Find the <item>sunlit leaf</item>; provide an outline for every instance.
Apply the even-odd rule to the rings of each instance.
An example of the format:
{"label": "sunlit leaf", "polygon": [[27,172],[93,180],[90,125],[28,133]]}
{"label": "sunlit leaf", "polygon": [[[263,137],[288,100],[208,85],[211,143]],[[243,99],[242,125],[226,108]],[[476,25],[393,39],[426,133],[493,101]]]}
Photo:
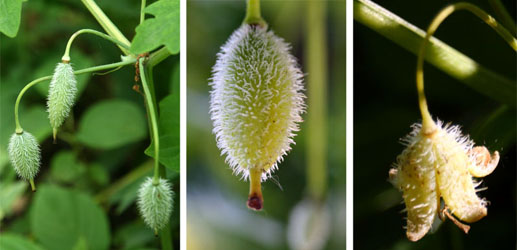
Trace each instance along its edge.
{"label": "sunlit leaf", "polygon": [[137,26],[136,33],[131,45],[131,51],[136,54],[138,54],[151,51],[161,45],[165,45],[165,46],[171,54],[177,54],[179,51],[179,0],[160,0],[146,7],[145,12],[153,15],[156,17],[146,19],[144,22]]}

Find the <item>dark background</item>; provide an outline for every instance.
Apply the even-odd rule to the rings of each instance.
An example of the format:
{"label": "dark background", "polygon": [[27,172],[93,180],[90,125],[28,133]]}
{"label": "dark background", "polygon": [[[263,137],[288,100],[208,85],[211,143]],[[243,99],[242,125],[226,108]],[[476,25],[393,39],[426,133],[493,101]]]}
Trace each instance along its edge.
{"label": "dark background", "polygon": [[[492,174],[484,178],[482,186],[489,189],[478,194],[489,201],[488,216],[471,225],[470,233],[466,235],[449,220],[441,224],[435,233],[430,233],[416,243],[409,242],[405,235],[405,222],[401,194],[387,181],[389,169],[404,148],[398,140],[411,131],[410,125],[420,120],[415,82],[416,56],[358,22],[354,23],[354,249],[515,249],[516,225],[516,113],[515,108],[508,109],[495,125],[483,128],[482,125],[501,104],[472,89],[429,64],[425,66],[425,86],[429,109],[433,117],[462,126],[463,133],[471,136],[478,145],[485,145],[491,151],[498,150],[501,154],[501,159],[497,168]],[[516,80],[516,57],[514,52],[489,26],[465,10],[453,14],[439,28],[435,36],[486,67],[510,79]],[[375,2],[420,28],[425,30],[434,16],[451,1],[417,1],[395,0]],[[493,15],[493,11],[487,1],[469,1]],[[503,1],[515,20],[515,1]]]}

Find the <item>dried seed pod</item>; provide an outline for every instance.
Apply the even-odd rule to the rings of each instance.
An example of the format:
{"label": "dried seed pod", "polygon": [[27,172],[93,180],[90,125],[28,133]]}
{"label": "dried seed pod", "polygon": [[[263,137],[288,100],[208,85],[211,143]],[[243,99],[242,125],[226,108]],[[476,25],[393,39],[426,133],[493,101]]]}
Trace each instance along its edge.
{"label": "dried seed pod", "polygon": [[301,115],[305,110],[304,101],[302,75],[294,57],[289,52],[290,48],[288,44],[264,26],[244,24],[236,30],[222,47],[213,70],[210,111],[218,146],[226,156],[226,160],[232,168],[235,174],[242,174],[243,178],[250,178],[250,193],[247,206],[259,211],[263,205],[260,182],[267,179],[290,149],[295,132],[299,130],[298,124],[302,121]]}
{"label": "dried seed pod", "polygon": [[72,66],[68,63],[58,63],[56,67],[50,84],[47,104],[50,123],[53,129],[53,136],[55,141],[58,128],[62,125],[65,119],[67,118],[74,103],[77,91],[76,80]]}
{"label": "dried seed pod", "polygon": [[141,186],[138,192],[138,197],[137,204],[141,215],[148,226],[155,230],[155,235],[169,222],[169,218],[172,211],[173,203],[173,193],[170,185],[166,179],[159,179],[158,183],[153,183],[153,178],[147,178],[145,182]]}
{"label": "dried seed pod", "polygon": [[39,145],[35,137],[31,134],[25,131],[20,132],[22,133],[15,133],[11,136],[10,141],[8,147],[8,152],[10,160],[18,176],[23,179],[28,181],[32,181],[36,175],[38,173],[41,159]]}
{"label": "dried seed pod", "polygon": [[[492,172],[497,165],[499,157],[497,150],[492,158],[485,147],[473,147],[474,143],[467,136],[463,136],[458,126],[443,126],[439,120],[431,132],[424,132],[419,124],[413,125],[413,131],[404,140],[407,144],[406,149],[398,156],[395,168],[390,170],[390,180],[402,191],[408,214],[407,238],[415,242],[423,237],[429,230],[440,206],[440,197],[444,200],[446,210],[450,210],[459,220],[466,222],[474,222],[487,215],[486,202],[478,197],[475,189],[478,184],[473,181],[473,172],[479,176]],[[469,227],[455,221],[454,222],[467,232]]]}
{"label": "dried seed pod", "polygon": [[432,140],[420,134],[420,125],[414,125],[411,133],[403,140],[406,145],[406,149],[397,158],[397,162],[394,169],[390,170],[390,179],[395,186],[403,192],[403,198],[406,205],[407,215],[407,228],[406,233],[409,240],[416,241],[423,237],[430,229],[439,207],[439,196],[436,189],[435,169],[433,164],[435,156],[432,150]]}

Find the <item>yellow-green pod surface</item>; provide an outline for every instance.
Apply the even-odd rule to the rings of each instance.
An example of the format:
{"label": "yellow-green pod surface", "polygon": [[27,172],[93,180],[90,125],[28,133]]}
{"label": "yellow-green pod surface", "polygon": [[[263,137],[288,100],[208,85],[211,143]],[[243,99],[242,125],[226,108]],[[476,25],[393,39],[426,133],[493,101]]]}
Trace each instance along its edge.
{"label": "yellow-green pod surface", "polygon": [[[251,189],[260,193],[260,181],[266,179],[290,149],[295,132],[299,130],[298,124],[302,121],[301,115],[304,110],[304,101],[302,75],[294,57],[290,53],[289,45],[266,28],[258,25],[243,24],[240,28],[236,30],[222,47],[213,70],[213,76],[210,84],[212,88],[210,106],[210,111],[218,146],[226,156],[226,160],[232,168],[236,174],[242,174],[244,178],[251,178]],[[259,211],[262,204],[250,205],[250,200],[248,206]]]}
{"label": "yellow-green pod surface", "polygon": [[469,157],[468,152],[473,146],[473,142],[467,138],[462,136],[458,126],[439,128],[435,136],[436,149],[438,158],[437,171],[437,179],[440,193],[445,203],[452,213],[461,220],[469,223],[477,221],[487,215],[486,202],[477,196],[475,188],[475,184],[469,171],[469,166],[475,163],[473,157]]}
{"label": "yellow-green pod surface", "polygon": [[396,170],[390,171],[390,178],[394,185],[400,189],[403,193],[403,198],[406,206],[407,214],[407,229],[406,233],[409,240],[416,241],[422,238],[430,229],[438,209],[439,203],[439,196],[436,191],[435,164],[434,166],[435,155],[433,151],[433,141],[420,133],[420,124],[413,126],[414,131],[403,140],[407,143],[406,149],[397,157]]}
{"label": "yellow-green pod surface", "polygon": [[258,26],[244,24],[234,32],[218,54],[218,59],[213,69],[211,100],[211,114],[218,145],[223,154],[227,154],[227,161],[236,173],[241,173],[247,176],[252,168],[260,169],[263,173],[263,180],[269,171],[274,169],[283,156],[290,150],[290,145],[293,141],[294,132],[298,130],[298,123],[302,121],[301,114],[304,109],[304,100],[302,80],[302,75],[289,51],[289,46],[280,38],[266,28]]}

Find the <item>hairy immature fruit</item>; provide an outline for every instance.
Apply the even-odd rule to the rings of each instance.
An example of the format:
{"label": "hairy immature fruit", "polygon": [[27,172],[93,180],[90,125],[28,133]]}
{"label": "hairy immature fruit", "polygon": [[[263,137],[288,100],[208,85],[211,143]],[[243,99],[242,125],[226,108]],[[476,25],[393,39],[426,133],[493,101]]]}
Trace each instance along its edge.
{"label": "hairy immature fruit", "polygon": [[172,211],[173,203],[173,193],[167,180],[160,178],[157,184],[155,185],[152,178],[147,178],[145,182],[141,186],[138,192],[138,197],[137,204],[141,215],[148,226],[155,230],[155,234],[164,227],[169,222],[169,218]]}
{"label": "hairy immature fruit", "polygon": [[62,125],[65,119],[67,118],[74,103],[77,90],[76,83],[76,78],[72,66],[68,63],[58,63],[56,67],[50,84],[47,104],[50,123],[53,129],[53,135],[55,140],[58,128]]}
{"label": "hairy immature fruit", "polygon": [[240,28],[236,30],[222,47],[213,71],[210,111],[218,146],[226,156],[226,160],[235,172],[250,180],[250,196],[248,202],[250,208],[258,210],[262,209],[262,196],[260,188],[260,182],[267,179],[290,149],[295,132],[299,130],[298,124],[302,121],[301,115],[304,111],[304,101],[302,75],[294,57],[290,53],[289,45],[266,28],[258,25],[243,24]]}
{"label": "hairy immature fruit", "polygon": [[11,163],[19,177],[25,180],[33,180],[39,170],[41,156],[40,155],[40,151],[38,143],[35,137],[31,134],[25,131],[19,133],[15,133],[11,136],[10,141],[8,147],[8,152]]}

